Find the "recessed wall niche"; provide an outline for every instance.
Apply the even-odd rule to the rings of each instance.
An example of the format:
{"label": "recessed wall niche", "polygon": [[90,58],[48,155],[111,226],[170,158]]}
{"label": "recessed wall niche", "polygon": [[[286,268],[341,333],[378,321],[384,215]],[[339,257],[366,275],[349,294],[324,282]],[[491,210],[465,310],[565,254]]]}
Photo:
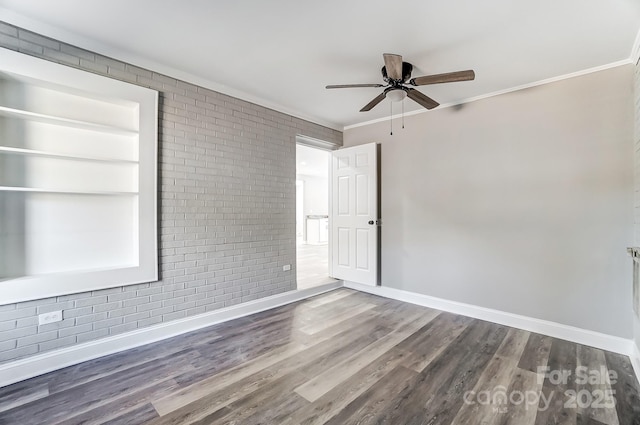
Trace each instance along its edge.
{"label": "recessed wall niche", "polygon": [[0,53],[0,305],[15,302],[157,280],[157,226],[156,201],[157,113],[158,93],[152,90],[3,49]]}

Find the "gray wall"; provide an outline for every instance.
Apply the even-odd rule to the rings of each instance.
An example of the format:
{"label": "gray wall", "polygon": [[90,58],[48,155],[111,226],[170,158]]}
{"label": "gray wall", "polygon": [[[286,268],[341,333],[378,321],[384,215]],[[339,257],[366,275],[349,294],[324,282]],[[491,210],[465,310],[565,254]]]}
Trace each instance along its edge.
{"label": "gray wall", "polygon": [[[634,219],[634,246],[640,246],[640,59],[634,69],[634,124],[634,144],[634,184],[635,190]],[[640,319],[634,312],[633,316],[634,330],[634,340],[640,351]]]}
{"label": "gray wall", "polygon": [[[295,136],[300,134],[342,145],[342,133],[250,103],[58,42],[0,22],[0,46],[49,60],[154,89],[160,91],[159,168],[159,248],[161,281],[9,305],[0,306],[0,363],[63,347],[197,314],[295,289]],[[60,309],[64,310],[64,322],[37,327],[37,314]],[[294,266],[290,272],[281,271],[285,263]]]}
{"label": "gray wall", "polygon": [[630,289],[631,270],[626,250],[633,238],[633,67],[629,65],[444,109],[407,117],[403,131],[398,124],[390,137],[388,121],[347,130],[344,136],[345,147],[374,141],[381,142],[382,174],[382,285],[565,324],[627,338],[633,336]]}

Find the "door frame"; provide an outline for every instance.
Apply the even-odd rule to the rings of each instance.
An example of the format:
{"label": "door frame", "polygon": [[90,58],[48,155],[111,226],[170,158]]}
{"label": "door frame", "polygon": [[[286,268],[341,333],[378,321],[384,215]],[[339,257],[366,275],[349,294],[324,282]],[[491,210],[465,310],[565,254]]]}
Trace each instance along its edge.
{"label": "door frame", "polygon": [[[311,137],[299,134],[295,136],[295,141],[296,145],[300,145],[329,152],[337,150],[343,146],[334,143]],[[332,194],[331,181],[332,177],[331,164],[331,160],[329,162],[328,203],[328,211],[329,229],[331,229],[332,221],[331,213],[332,209]],[[331,232],[328,232],[328,273],[330,277],[333,277],[333,270],[332,259],[333,251],[331,241]],[[298,267],[296,261],[296,272]],[[297,253],[297,246],[296,251]]]}

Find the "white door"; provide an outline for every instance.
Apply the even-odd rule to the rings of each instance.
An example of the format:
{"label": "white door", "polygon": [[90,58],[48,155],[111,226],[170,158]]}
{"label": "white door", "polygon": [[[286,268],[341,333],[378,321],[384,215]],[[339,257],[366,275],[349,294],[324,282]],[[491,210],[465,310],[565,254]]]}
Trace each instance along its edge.
{"label": "white door", "polygon": [[372,143],[333,151],[331,161],[331,208],[330,215],[332,276],[339,279],[376,286],[378,278],[378,231],[377,222],[378,218],[377,161],[377,145]]}

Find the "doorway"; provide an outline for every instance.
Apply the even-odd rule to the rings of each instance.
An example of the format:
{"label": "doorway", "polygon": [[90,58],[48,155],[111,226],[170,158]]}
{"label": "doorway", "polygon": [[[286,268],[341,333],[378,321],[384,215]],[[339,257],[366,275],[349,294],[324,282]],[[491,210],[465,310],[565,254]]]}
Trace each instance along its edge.
{"label": "doorway", "polygon": [[298,289],[304,289],[330,283],[336,280],[330,277],[329,266],[329,176],[330,152],[325,149],[308,146],[298,143],[296,147],[296,211],[297,285]]}

